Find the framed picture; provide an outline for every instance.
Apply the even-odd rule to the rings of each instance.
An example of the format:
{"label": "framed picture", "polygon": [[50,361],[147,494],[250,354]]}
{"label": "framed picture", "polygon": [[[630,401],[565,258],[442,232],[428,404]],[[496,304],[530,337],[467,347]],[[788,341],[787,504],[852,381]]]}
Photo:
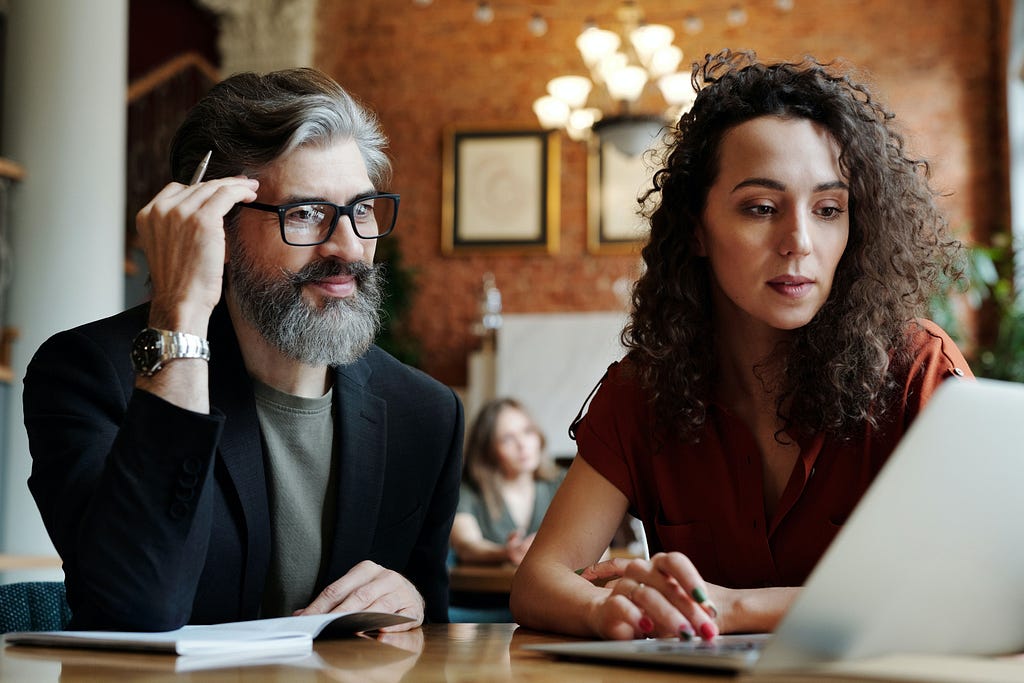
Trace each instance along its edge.
{"label": "framed picture", "polygon": [[560,208],[559,199],[559,137],[552,131],[474,129],[450,128],[445,133],[443,184],[442,249],[444,254],[492,250],[514,250],[518,252],[556,253],[558,249]]}
{"label": "framed picture", "polygon": [[628,154],[622,151],[611,141],[594,134],[589,143],[588,154],[587,206],[588,219],[588,252],[596,254],[620,254],[637,253],[649,233],[649,223],[640,214],[639,198],[650,188],[654,170],[650,154]]}

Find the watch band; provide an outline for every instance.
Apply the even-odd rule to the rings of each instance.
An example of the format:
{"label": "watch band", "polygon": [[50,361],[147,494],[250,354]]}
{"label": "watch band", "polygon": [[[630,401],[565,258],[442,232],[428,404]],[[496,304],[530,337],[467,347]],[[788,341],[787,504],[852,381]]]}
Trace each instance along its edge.
{"label": "watch band", "polygon": [[155,375],[170,361],[183,358],[210,360],[209,342],[205,339],[189,333],[164,330],[150,327],[142,330],[134,339],[132,348],[131,357],[134,369],[138,374],[148,377]]}
{"label": "watch band", "polygon": [[162,362],[182,358],[195,358],[210,361],[210,355],[209,344],[207,339],[189,333],[160,330],[164,343],[164,353],[161,358]]}

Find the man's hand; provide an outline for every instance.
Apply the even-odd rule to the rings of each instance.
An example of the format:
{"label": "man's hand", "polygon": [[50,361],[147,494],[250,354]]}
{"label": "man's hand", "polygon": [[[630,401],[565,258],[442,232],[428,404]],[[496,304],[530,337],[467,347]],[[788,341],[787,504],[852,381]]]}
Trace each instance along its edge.
{"label": "man's hand", "polygon": [[226,250],[225,246],[224,217],[237,203],[255,201],[258,180],[240,177],[218,179],[187,186],[177,183],[168,183],[136,216],[136,226],[149,268],[153,291],[150,325],[205,336],[209,315],[220,298]]}
{"label": "man's hand", "polygon": [[411,618],[415,621],[380,629],[384,631],[403,631],[421,626],[424,616],[424,602],[417,590],[404,576],[370,561],[363,561],[343,576],[326,587],[320,595],[305,609],[296,611],[296,615],[338,612],[373,611],[400,614]]}

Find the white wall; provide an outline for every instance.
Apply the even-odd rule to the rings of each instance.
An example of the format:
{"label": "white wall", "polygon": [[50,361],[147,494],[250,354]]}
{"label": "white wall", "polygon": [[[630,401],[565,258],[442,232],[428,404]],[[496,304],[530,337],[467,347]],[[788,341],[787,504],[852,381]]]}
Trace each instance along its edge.
{"label": "white wall", "polygon": [[541,314],[504,314],[502,327],[498,332],[496,362],[496,395],[519,399],[538,423],[546,436],[549,453],[554,457],[568,457],[576,454],[576,446],[567,433],[568,427],[591,391],[602,377],[608,365],[625,354],[618,337],[626,320],[626,312],[604,312]]}
{"label": "white wall", "polygon": [[126,106],[128,0],[9,0],[2,154],[25,167],[28,178],[11,188],[11,244],[13,252],[13,281],[9,292],[6,324],[19,328],[21,335],[14,345],[12,363],[14,378],[5,432],[6,462],[2,463],[2,522],[0,547],[5,553],[48,554],[54,553],[26,485],[30,464],[22,416],[21,387],[25,369],[37,346],[54,332],[119,311],[123,303]]}

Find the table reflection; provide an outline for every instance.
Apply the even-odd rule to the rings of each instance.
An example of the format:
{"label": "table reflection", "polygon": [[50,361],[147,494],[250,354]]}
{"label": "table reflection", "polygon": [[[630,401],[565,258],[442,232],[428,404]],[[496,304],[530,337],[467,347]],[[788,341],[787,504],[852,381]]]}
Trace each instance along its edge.
{"label": "table reflection", "polygon": [[447,681],[467,681],[474,680],[474,671],[478,677],[480,671],[487,670],[487,681],[512,681],[509,646],[515,626],[511,624],[495,624],[453,623],[448,626],[448,638],[443,642],[444,651],[432,650],[431,655],[437,657],[443,657],[445,677]]}
{"label": "table reflection", "polygon": [[192,674],[203,674],[195,680],[214,681],[253,677],[262,680],[285,680],[298,683],[329,680],[344,683],[397,683],[414,667],[424,648],[424,631],[417,629],[409,632],[366,635],[329,641],[318,641],[314,653],[298,655],[277,655],[261,658],[254,654],[173,656],[112,651],[9,646],[5,648],[3,666],[0,670],[0,679],[43,681],[111,680],[142,677],[146,680],[161,680],[179,677],[189,680]]}
{"label": "table reflection", "polygon": [[[362,634],[352,641],[352,647],[318,647],[317,652],[321,661],[318,673],[330,680],[342,683],[397,683],[413,668],[424,649],[424,634],[421,628],[410,631],[372,635]],[[309,680],[321,680],[316,677]],[[299,678],[288,680],[305,680]]]}

